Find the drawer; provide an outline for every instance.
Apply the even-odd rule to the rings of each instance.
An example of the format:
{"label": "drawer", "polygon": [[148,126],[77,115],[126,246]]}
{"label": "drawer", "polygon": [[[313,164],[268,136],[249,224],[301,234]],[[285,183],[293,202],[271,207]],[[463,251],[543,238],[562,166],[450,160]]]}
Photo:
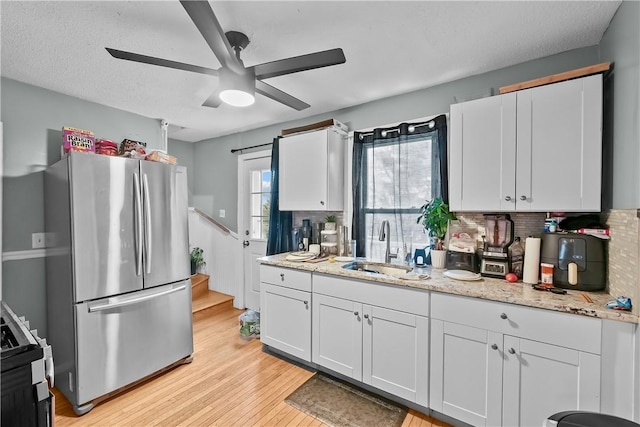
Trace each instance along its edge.
{"label": "drawer", "polygon": [[260,265],[260,281],[266,283],[309,292],[311,291],[311,274],[310,272],[266,265]]}
{"label": "drawer", "polygon": [[541,309],[454,295],[443,294],[434,292],[431,296],[431,317],[437,319],[502,333],[508,335],[524,338],[597,354],[601,354],[601,345],[602,323],[600,319]]}
{"label": "drawer", "polygon": [[429,292],[413,288],[390,285],[382,283],[353,279],[348,279],[336,276],[313,273],[313,292],[330,296],[371,305],[429,317]]}

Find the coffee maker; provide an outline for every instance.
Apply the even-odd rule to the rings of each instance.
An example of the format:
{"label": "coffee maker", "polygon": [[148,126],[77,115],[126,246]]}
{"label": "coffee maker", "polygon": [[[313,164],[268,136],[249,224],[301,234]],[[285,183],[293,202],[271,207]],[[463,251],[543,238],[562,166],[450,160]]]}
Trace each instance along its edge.
{"label": "coffee maker", "polygon": [[480,273],[483,276],[503,278],[510,272],[510,263],[508,249],[513,242],[514,226],[513,222],[508,214],[495,215],[485,215],[485,241],[483,247]]}

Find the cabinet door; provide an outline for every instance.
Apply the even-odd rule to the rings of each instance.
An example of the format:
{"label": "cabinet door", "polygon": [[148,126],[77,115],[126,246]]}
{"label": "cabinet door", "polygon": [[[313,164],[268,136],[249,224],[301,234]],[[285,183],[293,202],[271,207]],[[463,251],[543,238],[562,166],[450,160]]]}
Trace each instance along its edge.
{"label": "cabinet door", "polygon": [[517,96],[517,176],[516,180],[517,210],[552,211],[600,211],[601,201],[602,113],[602,75],[588,77],[520,91]]}
{"label": "cabinet door", "polygon": [[600,412],[600,356],[571,349],[513,337],[505,335],[504,342],[505,351],[503,403],[503,425],[512,426],[540,426],[552,414],[567,410],[582,410]]}
{"label": "cabinet door", "polygon": [[318,211],[327,210],[328,133],[328,129],[282,138],[279,143],[279,205],[281,210],[311,210]]}
{"label": "cabinet door", "polygon": [[364,305],[363,313],[363,382],[370,385],[428,408],[428,318],[378,307]]}
{"label": "cabinet door", "polygon": [[362,304],[351,301],[318,294],[314,294],[313,305],[312,362],[357,380],[362,381]]}
{"label": "cabinet door", "polygon": [[261,341],[265,344],[276,348],[300,359],[311,362],[311,293],[272,285],[267,283],[261,283]]}
{"label": "cabinet door", "polygon": [[502,384],[502,365],[503,361],[502,344],[502,334],[444,321],[431,319],[431,350],[430,407],[434,410],[475,426],[501,426]]}
{"label": "cabinet door", "polygon": [[449,190],[451,211],[507,211],[514,210],[515,204],[516,119],[516,93],[510,93],[452,105],[450,113],[451,118]]}

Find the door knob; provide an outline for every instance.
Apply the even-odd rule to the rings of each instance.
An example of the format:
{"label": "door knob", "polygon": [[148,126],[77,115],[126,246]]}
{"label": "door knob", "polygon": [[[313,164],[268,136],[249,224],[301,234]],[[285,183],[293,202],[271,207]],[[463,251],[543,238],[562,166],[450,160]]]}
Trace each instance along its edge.
{"label": "door knob", "polygon": [[491,347],[493,350],[497,350],[498,348],[497,343],[496,345],[495,343],[491,345]]}
{"label": "door knob", "polygon": [[510,354],[515,354],[515,352],[516,352],[514,348],[509,348],[508,351]]}
{"label": "door knob", "polygon": [[250,244],[248,240],[244,240],[243,243],[243,247],[248,247]]}

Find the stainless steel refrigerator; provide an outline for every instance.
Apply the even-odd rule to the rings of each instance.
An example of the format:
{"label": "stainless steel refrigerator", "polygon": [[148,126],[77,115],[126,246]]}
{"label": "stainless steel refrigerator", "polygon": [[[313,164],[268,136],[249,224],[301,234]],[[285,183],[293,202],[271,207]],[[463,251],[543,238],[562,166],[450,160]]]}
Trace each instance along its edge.
{"label": "stainless steel refrigerator", "polygon": [[46,239],[50,245],[46,260],[48,323],[48,338],[52,347],[55,366],[55,385],[71,402],[77,414],[87,413],[100,400],[126,386],[175,364],[189,361],[193,350],[190,273],[187,219],[187,173],[184,167],[127,158],[73,152],[45,170],[45,209]]}

